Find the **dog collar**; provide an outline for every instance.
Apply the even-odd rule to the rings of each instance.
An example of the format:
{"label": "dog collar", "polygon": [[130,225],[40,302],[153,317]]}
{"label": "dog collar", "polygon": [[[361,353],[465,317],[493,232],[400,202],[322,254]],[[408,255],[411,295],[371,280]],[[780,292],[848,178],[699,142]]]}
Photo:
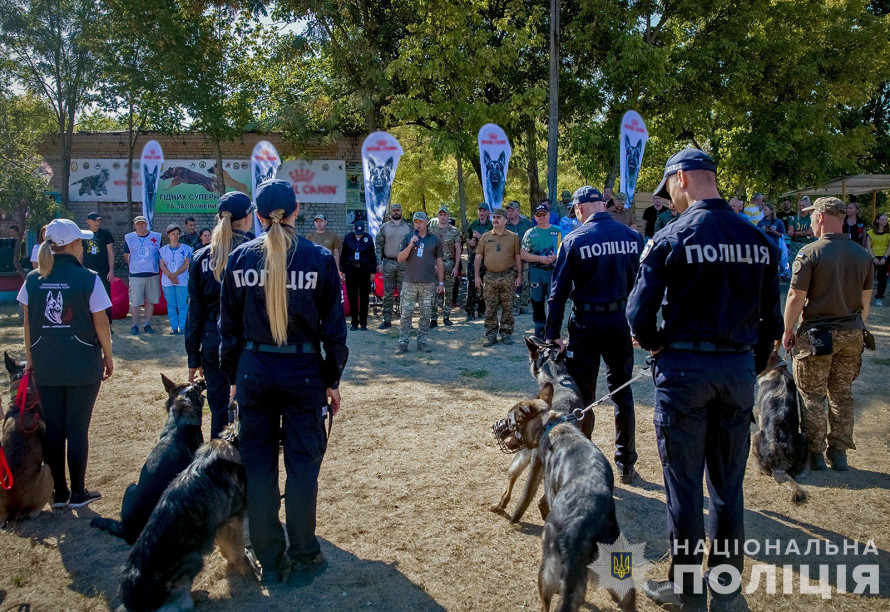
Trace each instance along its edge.
{"label": "dog collar", "polygon": [[572,413],[564,415],[550,421],[545,428],[539,437],[538,442],[538,446],[540,447],[542,442],[548,435],[552,429],[558,425],[563,423],[576,421],[577,417]]}

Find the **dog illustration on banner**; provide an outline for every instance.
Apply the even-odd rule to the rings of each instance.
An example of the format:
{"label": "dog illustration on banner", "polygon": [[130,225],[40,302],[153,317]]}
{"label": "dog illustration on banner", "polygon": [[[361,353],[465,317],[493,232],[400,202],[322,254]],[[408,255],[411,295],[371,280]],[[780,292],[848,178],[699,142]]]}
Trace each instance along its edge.
{"label": "dog illustration on banner", "polygon": [[255,176],[255,183],[258,187],[262,182],[274,178],[277,170],[276,166],[269,166],[264,173],[258,163],[254,168]]}
{"label": "dog illustration on banner", "polygon": [[51,290],[47,295],[45,314],[47,320],[56,325],[62,325],[62,320],[61,316],[63,311],[63,296],[60,290],[55,298],[51,292]]}
{"label": "dog illustration on banner", "polygon": [[368,163],[370,176],[366,190],[366,198],[368,198],[368,208],[372,210],[384,210],[389,197],[392,183],[392,171],[395,160],[391,157],[383,164],[378,166],[372,157],[368,157]]}
{"label": "dog illustration on banner", "polygon": [[627,135],[625,135],[625,143],[627,175],[627,186],[622,185],[622,191],[633,193],[636,186],[640,169],[644,142],[641,138],[635,145],[632,145]]}
{"label": "dog illustration on banner", "polygon": [[485,201],[491,207],[495,207],[495,204],[503,201],[505,186],[505,172],[506,156],[505,152],[501,152],[500,156],[494,161],[486,150],[483,156],[486,169],[487,179],[485,186]]}
{"label": "dog illustration on banner", "polygon": [[175,166],[167,169],[161,176],[161,180],[171,180],[170,187],[174,187],[180,184],[189,184],[198,185],[202,187],[207,191],[212,193],[218,190],[218,184],[216,178],[212,176],[206,176],[200,173],[181,166]]}
{"label": "dog illustration on banner", "polygon": [[103,167],[98,174],[85,177],[71,183],[73,185],[80,185],[78,192],[80,196],[89,195],[101,196],[109,194],[106,185],[109,178],[109,171]]}
{"label": "dog illustration on banner", "polygon": [[144,166],[143,172],[145,179],[145,199],[144,206],[150,223],[153,217],[155,199],[156,195],[158,174],[160,166],[156,166],[154,170],[150,172],[147,166]]}

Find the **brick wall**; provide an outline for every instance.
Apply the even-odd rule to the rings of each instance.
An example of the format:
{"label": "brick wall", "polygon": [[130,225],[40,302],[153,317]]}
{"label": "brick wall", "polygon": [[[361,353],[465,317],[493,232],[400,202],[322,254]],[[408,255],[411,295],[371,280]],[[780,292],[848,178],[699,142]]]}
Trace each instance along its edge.
{"label": "brick wall", "polygon": [[[299,150],[283,140],[279,134],[246,133],[234,141],[221,143],[223,159],[248,159],[255,145],[263,139],[271,142],[283,158],[332,159],[361,163],[362,136],[349,136],[330,141],[308,142],[302,144]],[[76,223],[86,228],[86,216],[95,210],[103,216],[102,227],[110,231],[115,239],[116,269],[126,269],[123,257],[123,236],[133,230],[132,218],[141,213],[141,203],[136,203],[131,207],[124,203],[94,202],[70,202],[68,208]],[[216,157],[215,145],[199,133],[186,133],[175,135],[156,133],[146,133],[139,137],[134,158],[138,161],[144,142],[154,139],[161,145],[166,160],[185,159],[212,159]],[[83,132],[73,134],[72,159],[127,159],[127,134],[123,132]],[[333,204],[303,204],[296,225],[297,232],[302,236],[314,230],[313,217],[320,212],[326,214],[330,231],[343,235],[349,228],[346,202]],[[195,216],[198,229],[205,227],[212,228],[215,223],[215,214],[195,214],[155,213],[153,229],[162,233],[169,223],[183,224],[185,216]],[[40,151],[55,173],[50,185],[51,190],[60,191],[59,180],[61,176],[59,144],[57,136],[45,141]]]}

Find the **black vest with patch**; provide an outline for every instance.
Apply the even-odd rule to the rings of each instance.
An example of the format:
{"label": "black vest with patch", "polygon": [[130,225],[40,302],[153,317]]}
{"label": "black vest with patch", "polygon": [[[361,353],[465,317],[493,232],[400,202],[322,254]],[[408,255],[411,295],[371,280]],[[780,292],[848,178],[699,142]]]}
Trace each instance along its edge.
{"label": "black vest with patch", "polygon": [[31,345],[30,349],[36,381],[41,386],[73,386],[93,384],[101,381],[103,370],[102,354],[89,306],[90,298],[95,286],[96,273],[84,268],[73,255],[56,254],[51,274],[44,278],[40,276],[37,270],[30,272],[25,282],[28,299],[29,326]]}

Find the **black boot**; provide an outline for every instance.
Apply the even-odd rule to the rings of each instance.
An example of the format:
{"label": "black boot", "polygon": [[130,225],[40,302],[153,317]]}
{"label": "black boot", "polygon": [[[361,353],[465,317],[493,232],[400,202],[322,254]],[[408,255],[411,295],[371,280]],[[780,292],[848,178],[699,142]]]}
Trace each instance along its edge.
{"label": "black boot", "polygon": [[845,449],[841,449],[831,446],[829,446],[826,453],[826,458],[831,468],[836,471],[847,471],[848,467],[847,458]]}

